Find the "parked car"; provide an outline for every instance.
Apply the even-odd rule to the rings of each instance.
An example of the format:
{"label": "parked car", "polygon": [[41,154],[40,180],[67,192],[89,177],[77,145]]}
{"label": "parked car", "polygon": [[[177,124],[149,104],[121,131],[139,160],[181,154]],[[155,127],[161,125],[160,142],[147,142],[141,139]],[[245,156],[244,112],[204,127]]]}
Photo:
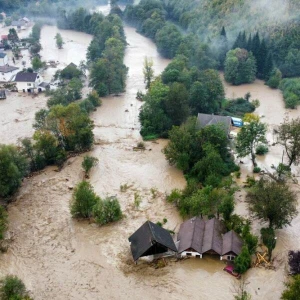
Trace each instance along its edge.
{"label": "parked car", "polygon": [[242,278],[241,277],[241,274],[234,272],[234,266],[232,265],[227,265],[223,270],[230,274],[231,275],[237,278],[238,279]]}

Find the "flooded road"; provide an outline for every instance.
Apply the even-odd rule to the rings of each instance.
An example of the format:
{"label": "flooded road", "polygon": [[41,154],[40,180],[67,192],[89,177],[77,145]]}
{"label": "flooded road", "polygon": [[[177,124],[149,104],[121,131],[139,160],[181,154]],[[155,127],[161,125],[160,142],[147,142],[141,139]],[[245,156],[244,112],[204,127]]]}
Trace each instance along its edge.
{"label": "flooded road", "polygon": [[[102,227],[86,222],[77,222],[70,217],[69,207],[73,187],[84,177],[81,168],[82,157],[71,158],[62,170],[57,173],[54,167],[47,168],[40,174],[30,179],[26,179],[14,203],[9,206],[9,224],[8,235],[12,241],[7,253],[0,255],[0,275],[14,274],[22,279],[35,300],[54,299],[176,299],[225,300],[232,299],[238,281],[223,271],[224,262],[209,257],[201,260],[192,259],[178,262],[168,261],[166,268],[156,269],[141,261],[136,267],[133,263],[127,238],[142,224],[147,220],[155,222],[167,219],[166,228],[177,232],[182,221],[175,207],[165,202],[165,194],[174,188],[184,188],[185,180],[181,172],[169,166],[161,151],[166,144],[165,140],[160,140],[155,143],[146,142],[146,151],[137,153],[132,149],[140,140],[138,114],[142,103],[135,99],[136,91],[144,89],[143,68],[144,56],[152,57],[156,76],[166,67],[169,61],[160,57],[154,44],[149,40],[136,33],[134,28],[124,26],[128,44],[126,51],[125,63],[129,68],[126,91],[118,97],[108,97],[103,99],[103,105],[91,115],[95,123],[94,131],[96,143],[90,154],[99,159],[99,164],[92,170],[90,181],[100,196],[114,195],[118,197],[125,217],[119,222]],[[278,263],[278,271],[269,271],[262,269],[252,269],[247,274],[248,289],[251,293],[254,300],[266,299],[271,300],[279,299],[285,277],[285,263]],[[59,55],[52,38],[56,33],[56,28],[47,26],[42,30],[43,53],[64,64],[81,60],[85,56],[81,53],[72,55],[78,44],[82,45],[81,52],[88,46],[91,37],[80,33],[65,31],[61,31],[64,40],[68,41],[63,55]],[[273,255],[285,254],[287,249],[296,247],[299,240],[300,218],[293,220],[292,227],[278,231],[278,244]],[[253,85],[253,99],[255,91],[261,102],[261,109],[268,106],[264,112],[266,120],[272,120],[273,106],[263,102],[265,98],[274,99],[274,105],[281,105],[282,98],[271,96],[266,92],[267,87],[258,82]],[[247,215],[242,196],[237,201],[237,210]],[[143,199],[139,208],[134,207],[134,197],[136,193]],[[225,86],[227,95],[239,92],[233,87]],[[241,96],[248,92],[251,85],[240,89]],[[129,187],[126,192],[120,192],[120,186],[125,184]],[[18,128],[12,126],[9,130],[15,135]],[[11,110],[12,115],[17,108],[17,104]],[[4,133],[4,138],[9,139],[9,133]]]}

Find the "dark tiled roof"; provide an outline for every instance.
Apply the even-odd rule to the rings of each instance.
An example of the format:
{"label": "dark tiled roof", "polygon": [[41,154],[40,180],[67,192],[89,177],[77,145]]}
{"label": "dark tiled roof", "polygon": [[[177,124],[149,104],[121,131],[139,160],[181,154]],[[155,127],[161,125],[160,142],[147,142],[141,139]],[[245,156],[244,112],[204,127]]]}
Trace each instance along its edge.
{"label": "dark tiled roof", "polygon": [[16,76],[15,81],[18,82],[35,82],[35,81],[37,77],[38,73],[23,72],[19,72]]}
{"label": "dark tiled roof", "polygon": [[223,242],[222,251],[222,255],[225,255],[231,252],[232,252],[237,255],[239,255],[241,251],[243,244],[243,242],[239,235],[235,232],[231,230],[223,235]]}
{"label": "dark tiled roof", "polygon": [[19,69],[19,68],[12,66],[0,66],[0,72],[3,73],[8,73]]}
{"label": "dark tiled roof", "polygon": [[165,229],[147,220],[135,233],[130,236],[128,240],[131,244],[131,249],[133,257],[136,262],[140,257],[150,255],[161,253],[171,250],[177,252],[177,249],[171,236],[169,232]]}
{"label": "dark tiled roof", "polygon": [[0,58],[4,58],[7,54],[3,52],[0,52]]}
{"label": "dark tiled roof", "polygon": [[215,125],[219,124],[222,126],[224,126],[224,130],[229,134],[231,126],[231,117],[227,116],[221,116],[209,114],[206,114],[198,113],[197,122],[199,127],[202,128],[209,125]]}
{"label": "dark tiled roof", "polygon": [[205,230],[203,239],[202,252],[203,253],[207,252],[212,250],[221,255],[222,251],[222,235],[225,231],[225,228],[223,224],[218,219],[214,218],[207,221],[206,220],[205,226]]}
{"label": "dark tiled roof", "polygon": [[205,222],[204,220],[197,217],[195,217],[189,220],[188,220],[181,224],[177,239],[180,240],[178,251],[180,253],[190,248],[191,248],[199,253],[202,253],[202,247],[204,231],[205,226]]}

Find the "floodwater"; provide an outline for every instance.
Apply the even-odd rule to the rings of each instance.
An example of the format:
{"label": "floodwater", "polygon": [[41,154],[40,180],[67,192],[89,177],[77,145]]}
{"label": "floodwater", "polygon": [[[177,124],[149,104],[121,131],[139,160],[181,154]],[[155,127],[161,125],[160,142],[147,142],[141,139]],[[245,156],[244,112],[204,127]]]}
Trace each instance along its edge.
{"label": "floodwater", "polygon": [[[98,158],[100,163],[91,171],[90,181],[100,196],[117,195],[125,217],[121,221],[102,227],[86,222],[75,221],[71,218],[69,210],[73,187],[84,177],[81,168],[82,157],[71,158],[59,173],[54,167],[49,167],[31,179],[25,179],[22,187],[16,197],[16,201],[9,205],[9,222],[8,236],[11,241],[8,251],[0,256],[0,275],[15,274],[23,280],[34,299],[152,299],[232,299],[238,283],[236,279],[221,270],[225,263],[207,256],[203,260],[191,259],[178,262],[167,260],[169,265],[159,270],[143,261],[134,266],[127,238],[142,224],[147,220],[155,222],[167,219],[166,228],[177,231],[182,221],[175,207],[165,202],[165,194],[174,188],[182,188],[186,185],[182,173],[169,165],[161,151],[168,141],[146,142],[146,151],[136,152],[132,149],[140,140],[138,114],[142,103],[135,99],[136,91],[144,89],[142,68],[145,55],[153,59],[155,72],[157,76],[167,65],[170,61],[160,57],[153,43],[135,32],[133,28],[124,26],[128,44],[124,63],[129,67],[126,92],[117,97],[108,97],[103,99],[103,105],[91,115],[95,123],[95,134],[96,144],[90,154]],[[279,299],[285,278],[285,264],[282,260],[286,255],[286,251],[298,247],[300,223],[299,216],[293,222],[291,227],[278,231],[278,244],[274,252],[277,270],[251,269],[247,274],[247,288],[255,300],[264,299],[269,300]],[[85,58],[83,53],[76,53],[76,47],[80,44],[80,52],[86,50],[91,37],[83,34],[69,31],[62,31],[63,39],[67,42],[63,51],[57,50],[53,39],[57,28],[47,26],[42,30],[43,58],[58,60],[64,65],[72,61],[76,63]],[[285,115],[280,92],[276,96],[258,81],[254,85],[237,87],[226,86],[226,95],[243,95],[253,88],[253,97],[260,98],[261,106],[257,112],[265,114],[265,120],[274,120],[275,125],[282,120],[272,119],[273,109],[276,105],[283,108],[278,118]],[[21,129],[12,124],[8,132],[1,131],[1,140],[8,141],[9,137],[26,134],[16,132]],[[241,192],[237,197],[237,211],[246,215],[247,211],[243,201],[244,196]],[[12,105],[11,112],[7,105],[1,109],[1,116],[8,111],[12,122],[15,118],[14,114],[20,102]],[[142,199],[139,209],[134,207],[134,197],[137,193]],[[126,192],[120,192],[120,186],[125,184],[129,187]],[[33,106],[28,105],[27,114]],[[255,222],[255,231],[260,228]]]}

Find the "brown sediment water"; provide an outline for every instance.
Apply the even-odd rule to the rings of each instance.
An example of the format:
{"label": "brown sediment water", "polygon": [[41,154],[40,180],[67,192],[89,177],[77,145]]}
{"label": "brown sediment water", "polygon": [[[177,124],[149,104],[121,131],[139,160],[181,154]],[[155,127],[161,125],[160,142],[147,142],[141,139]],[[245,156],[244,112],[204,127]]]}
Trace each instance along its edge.
{"label": "brown sediment water", "polygon": [[[166,228],[177,232],[182,221],[175,207],[165,202],[165,194],[174,188],[184,188],[185,180],[182,173],[167,163],[161,151],[168,141],[146,142],[146,151],[136,152],[132,149],[140,140],[138,114],[142,103],[135,99],[137,90],[144,90],[143,73],[142,73],[144,57],[152,57],[156,76],[166,67],[169,61],[160,57],[153,42],[136,33],[135,29],[125,25],[125,33],[129,44],[126,50],[125,63],[129,68],[126,91],[122,95],[103,98],[103,106],[91,115],[96,125],[94,131],[96,144],[90,154],[98,158],[100,163],[91,171],[90,180],[99,196],[116,195],[120,202],[124,215],[121,221],[103,227],[87,222],[77,221],[71,218],[69,208],[73,187],[84,177],[81,168],[82,157],[71,158],[59,173],[52,167],[47,168],[39,175],[25,180],[14,202],[9,205],[9,220],[8,237],[12,238],[8,251],[0,256],[0,275],[15,274],[22,279],[30,291],[34,299],[189,299],[232,299],[238,280],[223,271],[224,263],[217,258],[205,257],[201,260],[192,259],[176,262],[169,260],[166,268],[156,269],[142,261],[134,265],[130,252],[128,238],[146,219],[155,222],[167,219]],[[285,264],[283,259],[288,249],[298,247],[300,223],[300,218],[296,217],[291,226],[277,232],[279,241],[273,255],[278,256],[276,272],[254,268],[247,273],[247,288],[255,300],[264,299],[269,300],[279,299],[285,278]],[[57,33],[57,28],[46,26],[42,32],[42,43],[50,49],[43,49],[43,58],[58,60],[63,64],[80,61],[84,55],[67,48],[78,44],[82,45],[80,52],[85,51],[92,37],[71,31],[61,31],[63,38],[66,42],[64,55],[60,56],[52,38]],[[252,85],[239,87],[242,96],[253,88],[261,102],[261,109],[265,107],[265,120],[272,120],[273,106],[263,102],[265,98],[272,99],[278,106],[282,105],[282,99],[279,92],[278,97],[259,81]],[[244,199],[244,193],[237,194],[237,211],[243,215],[248,215]],[[13,126],[3,133],[5,137],[23,135],[15,133],[19,128]],[[138,209],[134,207],[134,196],[137,192],[141,197],[142,201]],[[226,93],[239,95],[235,87],[226,86]],[[125,184],[129,187],[126,192],[120,192],[120,186]],[[260,229],[257,221],[254,225],[255,232]],[[156,196],[152,195],[151,189],[157,189]],[[20,103],[16,103],[12,113],[16,110]],[[274,118],[275,125],[281,121]],[[10,109],[6,104],[3,111]],[[27,117],[31,106],[25,112]]]}

